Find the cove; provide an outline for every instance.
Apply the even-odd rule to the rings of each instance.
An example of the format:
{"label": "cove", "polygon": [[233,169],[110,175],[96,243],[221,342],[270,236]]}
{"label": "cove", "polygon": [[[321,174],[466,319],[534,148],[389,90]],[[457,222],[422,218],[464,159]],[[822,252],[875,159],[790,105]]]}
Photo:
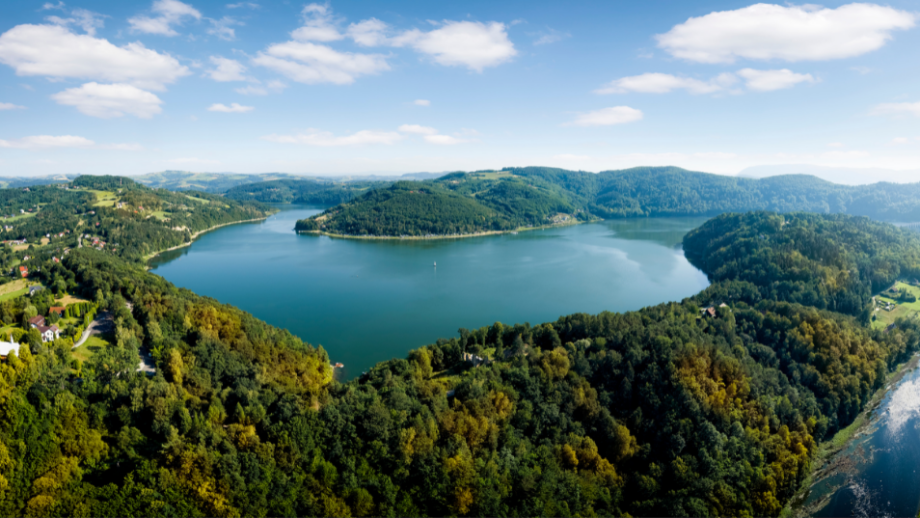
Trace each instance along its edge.
{"label": "cove", "polygon": [[353,240],[294,233],[294,222],[322,211],[321,207],[286,206],[265,221],[228,226],[200,236],[191,246],[162,254],[150,261],[151,270],[176,285],[238,307],[275,326],[285,328],[314,346],[323,345],[332,361],[345,364],[337,376],[344,380],[358,376],[379,361],[405,357],[409,350],[456,335],[459,327],[471,329],[499,322],[540,324],[571,313],[625,312],[694,295],[709,285],[707,277],[688,262],[679,246],[684,235],[707,218],[647,218],[618,220],[502,235],[446,240]]}

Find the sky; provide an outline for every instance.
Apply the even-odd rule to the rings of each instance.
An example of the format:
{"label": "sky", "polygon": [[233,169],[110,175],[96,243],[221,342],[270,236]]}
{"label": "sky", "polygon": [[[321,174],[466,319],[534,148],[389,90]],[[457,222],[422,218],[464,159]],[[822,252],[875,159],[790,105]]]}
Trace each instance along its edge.
{"label": "sky", "polygon": [[25,0],[0,4],[0,176],[63,174],[139,174],[167,170],[218,172],[347,175],[474,170],[536,165],[595,171],[650,165],[671,165],[730,175],[748,167],[781,163],[920,170],[920,2],[900,0],[885,3],[761,4],[733,1],[421,1],[204,1]]}

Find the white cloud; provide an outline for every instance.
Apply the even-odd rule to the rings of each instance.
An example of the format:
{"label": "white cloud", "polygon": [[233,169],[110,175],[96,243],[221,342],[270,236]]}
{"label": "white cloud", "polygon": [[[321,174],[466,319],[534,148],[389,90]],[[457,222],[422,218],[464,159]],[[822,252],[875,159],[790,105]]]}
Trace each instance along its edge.
{"label": "white cloud", "polygon": [[40,10],[50,10],[54,9],[61,10],[65,10],[65,4],[63,1],[59,0],[57,4],[54,4],[49,2],[44,4]]}
{"label": "white cloud", "polygon": [[219,103],[215,103],[208,108],[208,111],[216,112],[229,113],[245,113],[254,110],[254,107],[248,106],[243,106],[237,103],[233,103],[229,106]]}
{"label": "white cloud", "polygon": [[447,135],[437,134],[432,135],[427,135],[423,137],[425,141],[432,144],[441,145],[454,145],[468,142],[468,140],[462,139],[455,137]]}
{"label": "white cloud", "polygon": [[736,10],[715,12],[694,18],[673,27],[669,32],[656,36],[659,47],[678,58],[705,63],[732,63],[738,58],[765,60],[779,60],[792,61],[837,59],[857,56],[879,49],[890,39],[892,31],[909,29],[914,26],[916,17],[912,13],[870,3],[853,3],[833,9],[810,5],[787,6],[760,3]]}
{"label": "white cloud", "polygon": [[[50,16],[45,19],[56,25],[64,26],[75,25],[83,29],[88,35],[92,36],[96,34],[96,29],[104,27],[104,19],[106,16],[83,9],[78,8],[73,10],[70,18],[63,18],[56,16]],[[63,3],[61,3],[61,9],[63,9]]]}
{"label": "white cloud", "polygon": [[419,125],[405,124],[398,127],[398,131],[405,133],[415,134],[420,135],[434,135],[439,132],[434,128]]}
{"label": "white cloud", "polygon": [[877,105],[870,113],[873,115],[912,115],[920,117],[920,102],[904,102],[900,103],[885,103]]}
{"label": "white cloud", "polygon": [[322,147],[355,146],[378,144],[390,145],[404,138],[400,133],[368,130],[359,131],[351,135],[336,137],[330,132],[325,132],[317,130],[310,130],[309,132],[296,135],[269,135],[261,138],[265,140],[279,143],[300,144]]}
{"label": "white cloud", "polygon": [[[750,90],[757,91],[769,91],[788,88],[802,82],[815,82],[815,78],[809,74],[799,74],[787,69],[771,70],[758,70],[747,68],[737,71],[737,75],[730,73],[723,73],[707,81],[661,73],[649,73],[626,77],[612,81],[603,87],[593,92],[598,94],[641,93],[667,93],[675,90],[682,89],[694,94],[703,94],[723,92],[730,89],[738,80],[738,75],[746,80],[745,86]],[[741,93],[736,90],[732,93]]]}
{"label": "white cloud", "polygon": [[9,103],[0,102],[0,111],[7,110],[25,109],[25,107]]}
{"label": "white cloud", "polygon": [[838,142],[832,142],[827,144],[827,146],[831,148],[842,148],[846,146],[842,143]]}
{"label": "white cloud", "polygon": [[86,35],[77,35],[63,27],[50,25],[19,25],[0,35],[0,62],[13,67],[19,76],[44,76],[55,79],[71,78],[125,83],[129,83],[141,88],[163,90],[165,84],[173,83],[179,78],[189,74],[189,70],[168,54],[162,54],[146,48],[140,43],[130,43],[119,48],[106,40]]}
{"label": "white cloud", "polygon": [[387,44],[389,39],[386,35],[388,28],[387,24],[375,18],[371,18],[357,23],[350,24],[347,30],[347,35],[351,38],[358,44],[364,46],[378,46]]}
{"label": "white cloud", "polygon": [[93,141],[80,136],[66,135],[60,136],[41,135],[37,136],[30,136],[12,140],[0,140],[0,148],[44,149],[49,148],[56,148],[91,147],[95,145]]}
{"label": "white cloud", "polygon": [[292,32],[292,37],[297,40],[302,41],[314,41],[327,42],[340,40],[344,37],[335,26],[331,13],[331,9],[326,5],[314,4],[307,5],[303,8],[302,13],[304,20],[303,26]]}
{"label": "white cloud", "polygon": [[616,106],[585,113],[579,114],[574,121],[564,124],[564,126],[580,126],[585,127],[615,125],[628,123],[638,121],[643,118],[643,113],[639,110],[626,106]]}
{"label": "white cloud", "polygon": [[263,52],[259,52],[252,62],[280,73],[294,81],[307,84],[327,83],[340,84],[351,84],[359,76],[373,74],[390,69],[383,55],[340,52],[327,46],[306,42],[290,42],[272,45]]}
{"label": "white cloud", "polygon": [[418,99],[414,101],[413,100],[413,104],[417,106],[421,106],[426,107],[430,106],[431,102],[428,100],[422,99]]}
{"label": "white cloud", "polygon": [[190,5],[177,0],[156,0],[152,6],[151,11],[157,15],[156,17],[142,16],[133,17],[128,20],[132,31],[150,34],[155,34],[167,36],[177,36],[178,32],[173,29],[171,25],[180,25],[185,19],[192,18],[200,20],[202,16],[200,12]]}
{"label": "white cloud", "polygon": [[892,140],[891,144],[896,145],[908,144],[911,140],[905,137],[899,137],[892,139]]}
{"label": "white cloud", "polygon": [[247,68],[238,61],[220,56],[210,56],[209,60],[215,67],[207,72],[211,79],[220,82],[248,81],[248,79],[244,74]]}
{"label": "white cloud", "polygon": [[280,81],[274,80],[268,82],[264,87],[260,85],[250,85],[245,87],[237,88],[233,91],[243,95],[258,95],[262,96],[267,95],[270,93],[278,93],[284,90],[287,86],[286,84]]}
{"label": "white cloud", "polygon": [[667,93],[673,90],[684,89],[691,93],[698,94],[714,93],[732,85],[738,80],[731,73],[724,73],[708,81],[689,78],[660,73],[647,73],[641,75],[626,77],[612,81],[594,92],[600,94],[609,94],[635,92],[644,93]]}
{"label": "white cloud", "polygon": [[431,56],[434,61],[444,66],[463,66],[480,73],[484,68],[497,66],[510,60],[518,54],[507,34],[505,24],[497,22],[484,23],[464,21],[459,22],[447,21],[439,28],[425,33],[416,29],[407,31],[391,40],[393,46],[409,46],[421,53]]}
{"label": "white cloud", "polygon": [[160,106],[162,102],[156,95],[127,84],[101,84],[93,82],[84,84],[80,87],[68,89],[51,96],[58,104],[73,106],[86,115],[102,118],[116,118],[129,114],[141,118],[149,118],[162,112]]}
{"label": "white cloud", "polygon": [[231,41],[235,39],[235,31],[232,27],[235,25],[243,26],[243,22],[238,21],[233,18],[228,16],[225,16],[220,19],[208,19],[212,26],[206,30],[207,34],[216,36],[221,39],[227,41]]}
{"label": "white cloud", "polygon": [[794,86],[799,83],[806,82],[812,83],[816,81],[811,74],[803,74],[795,73],[788,69],[770,70],[757,70],[746,68],[738,71],[738,75],[746,80],[746,87],[751,90],[758,91],[771,91],[789,88]]}
{"label": "white cloud", "polygon": [[240,2],[233,4],[227,4],[226,7],[232,9],[244,8],[257,9],[262,8],[259,4],[251,2]]}

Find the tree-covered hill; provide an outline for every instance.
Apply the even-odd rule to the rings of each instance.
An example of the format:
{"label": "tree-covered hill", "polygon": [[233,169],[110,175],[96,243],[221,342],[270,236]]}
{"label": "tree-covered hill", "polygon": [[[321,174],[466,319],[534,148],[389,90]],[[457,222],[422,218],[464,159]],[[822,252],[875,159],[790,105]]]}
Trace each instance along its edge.
{"label": "tree-covered hill", "polygon": [[269,181],[242,185],[230,189],[225,192],[225,197],[240,201],[254,201],[266,203],[291,203],[302,204],[335,205],[346,202],[368,190],[387,186],[391,182],[336,182],[306,179],[289,179]]}
{"label": "tree-covered hill", "polygon": [[[68,338],[47,344],[28,343],[0,367],[0,516],[252,516],[569,516],[776,516],[809,474],[818,444],[852,421],[891,369],[920,348],[918,320],[901,320],[890,332],[872,331],[851,316],[795,302],[774,286],[788,281],[810,290],[855,267],[857,274],[886,260],[904,270],[920,253],[917,240],[888,225],[852,217],[759,213],[718,217],[687,238],[687,250],[715,282],[696,297],[623,314],[574,314],[540,325],[497,323],[444,339],[372,368],[365,376],[342,384],[331,379],[327,354],[236,309],[178,288],[121,257],[85,248],[71,252],[60,264],[41,258],[37,280],[79,294],[115,315],[115,342],[84,363],[74,360]],[[18,321],[30,313],[28,297],[0,301],[0,318]],[[834,300],[862,300],[866,284],[841,282]],[[140,348],[149,351],[157,370],[153,376],[135,372]],[[383,191],[397,197],[419,194],[396,189]]]}
{"label": "tree-covered hill", "polygon": [[111,176],[81,176],[69,184],[34,186],[30,188],[0,190],[0,225],[4,226],[3,240],[24,240],[37,246],[43,239],[50,241],[59,256],[62,249],[81,246],[80,235],[89,235],[100,239],[108,252],[134,260],[164,249],[190,242],[193,234],[218,225],[266,217],[271,210],[260,203],[235,201],[216,195],[194,191],[180,192],[148,188],[128,178]]}
{"label": "tree-covered hill", "polygon": [[720,215],[687,234],[684,239],[684,251],[691,262],[707,273],[712,281],[738,280],[754,283],[765,298],[794,302],[856,316],[864,323],[869,323],[871,295],[886,288],[899,278],[920,279],[920,234],[903,231],[891,225],[860,217],[841,215],[747,213]]}
{"label": "tree-covered hill", "polygon": [[319,217],[298,221],[296,227],[297,231],[310,231],[321,230],[335,234],[358,236],[419,236],[464,234],[487,231],[516,228],[506,215],[483,205],[470,197],[455,193],[434,184],[422,184],[415,182],[398,182],[389,187],[370,191],[352,201],[338,206],[325,212]]}
{"label": "tree-covered hill", "polygon": [[[811,176],[799,175],[753,179],[693,172],[673,167],[644,167],[618,171],[605,171],[598,174],[539,167],[505,168],[496,172],[455,173],[421,183],[458,193],[493,211],[514,228],[550,225],[560,221],[560,215],[569,215],[569,221],[599,218],[712,215],[735,211],[767,210],[781,212],[802,211],[861,215],[884,221],[920,221],[920,184],[878,184],[859,186],[836,185]],[[408,210],[392,202],[385,209],[372,203],[372,196],[350,202],[348,213],[350,218],[366,220],[360,229],[369,235],[393,235],[390,229],[374,225],[373,221],[391,219]],[[335,207],[320,217],[326,227],[340,231],[346,227],[341,219],[344,212]],[[423,229],[413,227],[410,222],[403,230],[408,235],[424,235]],[[483,222],[472,232],[496,230]],[[300,228],[314,227],[313,223],[303,223]],[[453,223],[446,222],[445,228],[453,228]]]}

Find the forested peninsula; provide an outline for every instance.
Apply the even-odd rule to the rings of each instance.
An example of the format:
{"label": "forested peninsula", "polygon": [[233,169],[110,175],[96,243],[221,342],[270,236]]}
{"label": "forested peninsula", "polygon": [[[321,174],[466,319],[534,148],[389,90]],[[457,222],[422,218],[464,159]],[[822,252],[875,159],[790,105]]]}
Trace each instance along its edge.
{"label": "forested peninsula", "polygon": [[[713,285],[693,298],[626,313],[575,314],[537,325],[498,323],[445,338],[375,367],[358,380],[335,382],[326,353],[237,309],[174,286],[144,269],[143,252],[163,245],[156,232],[138,233],[130,252],[85,246],[58,253],[55,240],[34,247],[27,261],[30,277],[55,295],[0,299],[0,317],[5,325],[21,322],[63,295],[84,298],[94,311],[112,313],[113,342],[84,362],[75,356],[70,337],[43,343],[29,333],[19,335],[23,345],[0,365],[0,515],[9,516],[457,516],[547,515],[668,516],[777,515],[809,474],[818,444],[851,422],[891,369],[919,350],[920,326],[915,318],[899,320],[887,331],[866,327],[871,294],[898,279],[913,281],[920,275],[920,236],[861,216],[757,212],[719,215],[685,237],[686,255],[710,277]],[[95,204],[117,194],[113,209],[98,210],[75,203],[61,213],[113,218],[83,221],[83,225],[143,225],[130,209],[122,216],[125,179],[80,180],[62,188],[60,200],[87,194],[75,184],[93,181]],[[198,220],[180,208],[227,204],[215,213],[262,210],[216,197],[184,201],[163,193],[170,215],[193,224]],[[137,371],[142,352],[153,363],[153,373]],[[49,194],[40,210],[51,212],[57,200]],[[141,187],[137,195],[161,194]]]}
{"label": "forested peninsula", "polygon": [[364,186],[367,192],[351,191],[352,199],[346,200],[316,216],[297,222],[295,230],[350,237],[411,237],[468,235],[535,228],[609,218],[670,216],[713,216],[724,212],[762,210],[782,212],[801,211],[861,215],[884,221],[914,221],[920,219],[920,184],[878,184],[859,186],[837,185],[811,176],[799,175],[752,179],[694,172],[672,167],[649,167],[590,173],[540,167],[527,167],[468,173],[451,173],[432,180]]}

